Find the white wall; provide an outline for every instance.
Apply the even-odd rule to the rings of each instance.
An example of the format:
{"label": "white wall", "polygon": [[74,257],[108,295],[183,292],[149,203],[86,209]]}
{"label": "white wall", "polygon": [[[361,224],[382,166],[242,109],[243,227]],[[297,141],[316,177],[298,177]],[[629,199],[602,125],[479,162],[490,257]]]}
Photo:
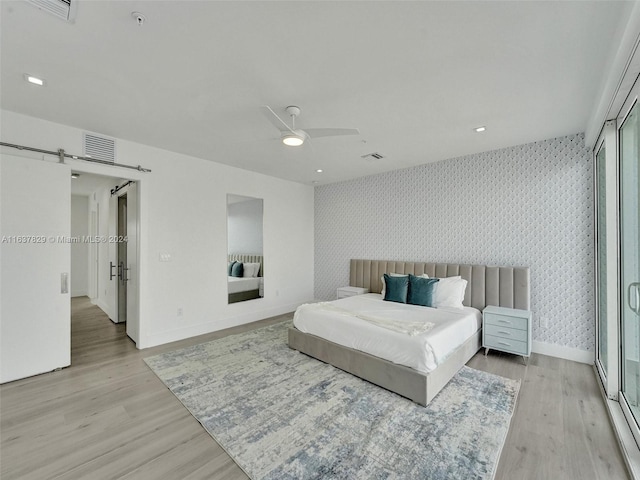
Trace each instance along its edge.
{"label": "white wall", "polygon": [[79,195],[71,195],[71,237],[81,239],[79,242],[70,244],[71,264],[71,296],[74,297],[88,295],[89,289],[89,243],[81,240],[89,235],[89,201],[88,197]]}
{"label": "white wall", "polygon": [[263,203],[261,199],[254,199],[245,201],[232,203],[228,205],[228,254],[262,255],[263,251]]}
{"label": "white wall", "polygon": [[531,305],[534,321],[533,327],[534,351],[587,362],[593,361],[594,343],[594,312],[593,177],[590,151],[584,147],[583,135],[572,135],[385,173],[316,188],[315,211],[315,294],[318,299],[334,299],[336,288],[349,282],[349,258],[360,258],[517,266],[529,266],[531,270]]}
{"label": "white wall", "polygon": [[[143,166],[153,170],[147,173],[71,160],[74,171],[116,176],[138,180],[140,195],[140,333],[139,347],[144,348],[260,319],[294,310],[296,306],[313,298],[314,194],[312,187],[282,180],[216,163],[216,154],[213,150],[210,161],[117,139],[118,163]],[[264,199],[264,256],[269,265],[269,281],[265,283],[265,299],[228,305],[226,277],[227,252],[226,203],[227,192]],[[82,153],[82,130],[2,110],[1,114],[2,126],[1,141],[53,150],[63,148],[69,153]],[[160,253],[171,254],[171,262],[159,262]],[[182,317],[177,315],[178,307],[184,311]],[[99,274],[105,279],[107,269]],[[228,185],[234,185],[233,192],[229,191]]]}

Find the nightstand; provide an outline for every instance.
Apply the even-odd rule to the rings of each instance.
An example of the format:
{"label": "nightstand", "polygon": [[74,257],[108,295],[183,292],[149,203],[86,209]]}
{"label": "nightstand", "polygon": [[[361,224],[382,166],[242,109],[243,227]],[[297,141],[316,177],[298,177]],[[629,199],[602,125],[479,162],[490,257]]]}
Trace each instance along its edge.
{"label": "nightstand", "polygon": [[492,349],[523,356],[526,365],[531,353],[532,332],[531,311],[493,306],[487,306],[483,311],[483,321],[482,344],[485,349],[485,356],[491,348]]}
{"label": "nightstand", "polygon": [[353,296],[358,295],[369,293],[369,289],[362,287],[345,286],[337,289],[337,298],[339,299]]}

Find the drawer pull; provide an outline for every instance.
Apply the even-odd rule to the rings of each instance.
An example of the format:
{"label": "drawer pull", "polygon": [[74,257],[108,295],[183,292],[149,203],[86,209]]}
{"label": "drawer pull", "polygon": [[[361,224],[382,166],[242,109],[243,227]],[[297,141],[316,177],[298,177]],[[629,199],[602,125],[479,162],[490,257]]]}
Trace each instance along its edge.
{"label": "drawer pull", "polygon": [[499,342],[501,341],[497,342],[498,344],[506,346],[511,346],[511,344],[504,342]]}
{"label": "drawer pull", "polygon": [[507,335],[511,335],[511,332],[499,330],[498,333],[504,334]]}
{"label": "drawer pull", "polygon": [[502,323],[510,324],[513,322],[506,320],[502,319],[498,319],[498,321]]}

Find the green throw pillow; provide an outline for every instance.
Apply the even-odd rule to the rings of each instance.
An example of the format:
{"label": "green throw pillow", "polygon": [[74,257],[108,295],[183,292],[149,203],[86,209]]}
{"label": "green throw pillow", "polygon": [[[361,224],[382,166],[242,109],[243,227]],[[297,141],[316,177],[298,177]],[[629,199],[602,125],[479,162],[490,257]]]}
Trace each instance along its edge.
{"label": "green throw pillow", "polygon": [[413,275],[409,275],[409,289],[407,297],[407,303],[415,305],[419,305],[429,307],[433,307],[433,295],[435,287],[439,279],[437,278],[430,278],[418,277]]}
{"label": "green throw pillow", "polygon": [[235,262],[232,267],[232,271],[231,276],[236,277],[243,277],[244,270],[242,262]]}
{"label": "green throw pillow", "polygon": [[402,303],[407,303],[407,298],[409,287],[409,277],[405,276],[397,277],[384,274],[386,289],[384,299],[386,301],[390,301]]}
{"label": "green throw pillow", "polygon": [[232,276],[232,270],[233,266],[236,262],[237,261],[232,261],[228,263],[228,276]]}

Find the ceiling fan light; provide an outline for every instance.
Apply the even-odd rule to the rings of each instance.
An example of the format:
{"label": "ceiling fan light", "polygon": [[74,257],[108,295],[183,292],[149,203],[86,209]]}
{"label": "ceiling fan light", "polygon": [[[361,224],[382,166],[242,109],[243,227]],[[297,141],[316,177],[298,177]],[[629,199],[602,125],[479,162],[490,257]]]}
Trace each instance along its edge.
{"label": "ceiling fan light", "polygon": [[304,137],[293,134],[287,134],[282,137],[282,141],[285,145],[290,146],[301,146],[304,142]]}

